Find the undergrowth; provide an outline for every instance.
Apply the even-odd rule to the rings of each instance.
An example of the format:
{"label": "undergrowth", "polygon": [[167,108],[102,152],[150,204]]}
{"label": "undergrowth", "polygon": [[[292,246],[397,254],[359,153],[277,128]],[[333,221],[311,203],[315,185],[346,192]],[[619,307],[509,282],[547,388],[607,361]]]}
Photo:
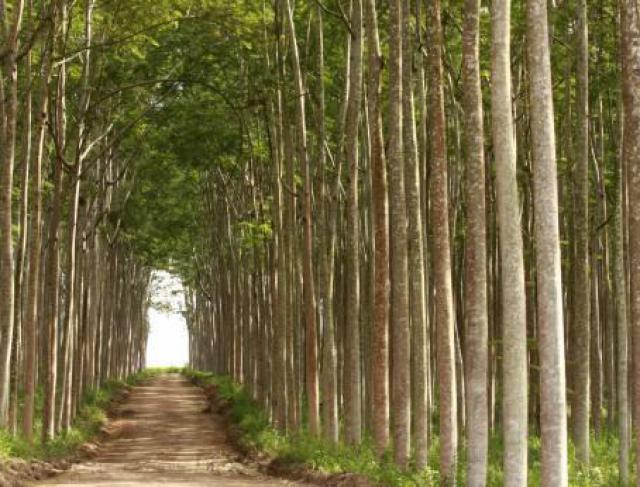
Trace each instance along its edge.
{"label": "undergrowth", "polygon": [[[180,368],[158,369],[146,369],[130,376],[124,381],[109,381],[101,388],[87,393],[83,398],[79,413],[69,431],[62,433],[52,440],[44,444],[40,441],[42,429],[43,394],[41,390],[37,391],[36,397],[34,423],[34,441],[31,445],[20,435],[14,437],[7,431],[0,428],[0,459],[12,457],[29,460],[62,458],[70,455],[81,445],[97,435],[106,419],[106,409],[112,401],[117,392],[127,385],[133,385],[165,372],[180,372]],[[19,418],[19,426],[22,418]]]}
{"label": "undergrowth", "polygon": [[[437,469],[439,454],[439,443],[437,437],[432,440],[429,455],[429,468],[419,472],[412,468],[407,472],[400,471],[393,463],[391,453],[387,452],[382,459],[377,458],[369,441],[356,448],[342,444],[332,445],[303,431],[286,437],[271,426],[265,413],[241,386],[233,382],[230,378],[186,368],[181,373],[200,385],[215,385],[218,397],[228,403],[231,420],[241,429],[243,446],[263,452],[275,459],[294,464],[305,464],[312,468],[327,473],[338,473],[347,472],[364,475],[377,484],[394,487],[427,486],[440,485]],[[576,460],[574,449],[570,445],[569,456],[569,467],[570,485],[576,487],[599,486],[620,486],[617,462],[618,449],[617,438],[613,435],[606,435],[591,441],[591,465],[587,468],[581,467]],[[490,440],[487,485],[493,487],[504,486],[502,462],[504,447],[500,437],[495,437]],[[529,439],[529,486],[541,486],[540,440],[537,436]],[[458,485],[465,485],[465,454],[462,448],[458,464]],[[634,485],[635,480],[633,475],[629,485]]]}

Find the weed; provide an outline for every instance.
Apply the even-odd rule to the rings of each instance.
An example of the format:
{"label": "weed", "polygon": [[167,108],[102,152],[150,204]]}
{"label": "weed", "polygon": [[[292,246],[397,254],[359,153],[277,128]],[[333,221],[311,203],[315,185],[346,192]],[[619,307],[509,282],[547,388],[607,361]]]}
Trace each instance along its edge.
{"label": "weed", "polygon": [[[311,436],[304,428],[299,432],[285,436],[270,425],[267,415],[242,387],[229,378],[186,368],[181,373],[201,385],[216,385],[218,397],[228,403],[231,420],[240,427],[242,434],[241,442],[247,447],[257,449],[280,461],[306,465],[317,470],[328,473],[350,472],[363,475],[379,484],[393,487],[426,486],[440,485],[437,467],[439,459],[439,442],[437,436],[432,437],[429,454],[429,468],[419,472],[413,468],[408,471],[402,471],[393,464],[390,450],[381,459],[376,456],[369,439],[365,440],[361,446],[353,447],[342,444],[332,445],[321,439]],[[615,435],[608,434],[591,440],[591,463],[589,467],[580,466],[575,457],[575,450],[570,446],[569,455],[570,486],[577,487],[619,485],[617,458],[618,441]],[[504,486],[502,463],[504,448],[500,435],[490,439],[487,475],[487,486],[492,487]],[[541,486],[541,442],[539,437],[530,437],[529,442],[529,486]],[[465,485],[465,450],[461,447],[458,462],[458,485]],[[635,480],[633,475],[629,486],[634,485]]]}
{"label": "weed", "polygon": [[[57,436],[52,440],[46,443],[35,442],[31,444],[21,436],[13,436],[5,430],[0,429],[0,458],[15,457],[29,460],[62,458],[70,455],[81,445],[97,435],[106,419],[106,409],[118,391],[127,385],[133,385],[147,379],[164,372],[169,372],[164,369],[147,369],[130,376],[124,381],[108,381],[103,387],[86,393],[83,398],[79,412],[71,428]],[[40,389],[36,395],[36,419],[34,431],[34,438],[39,440],[42,430],[41,413],[43,405],[43,395]]]}

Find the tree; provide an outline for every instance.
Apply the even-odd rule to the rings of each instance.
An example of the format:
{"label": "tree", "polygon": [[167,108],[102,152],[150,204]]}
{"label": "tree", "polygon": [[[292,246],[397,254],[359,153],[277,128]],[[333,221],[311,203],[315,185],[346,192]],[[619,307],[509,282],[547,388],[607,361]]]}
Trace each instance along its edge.
{"label": "tree", "polygon": [[[319,314],[322,318],[323,338],[322,374],[321,385],[323,409],[322,424],[324,436],[330,443],[337,443],[339,439],[337,377],[337,354],[335,337],[333,289],[334,281],[334,264],[336,232],[336,209],[332,196],[334,192],[330,173],[326,167],[327,153],[325,144],[326,136],[325,113],[325,91],[324,84],[325,68],[323,11],[319,4],[316,9],[318,38],[317,54],[318,70],[317,97],[320,113],[317,118],[318,128],[318,163],[322,170],[322,180],[320,188],[320,237],[321,243],[319,269],[320,295]],[[336,184],[340,181],[340,177],[335,177]]]}
{"label": "tree", "polygon": [[526,304],[521,224],[516,173],[516,156],[513,135],[510,38],[511,10],[511,0],[499,0],[494,3],[492,14],[492,93],[491,97],[493,141],[496,171],[497,218],[499,230],[500,258],[500,287],[503,361],[503,391],[502,395],[503,411],[504,458],[505,486],[518,486],[527,484],[527,373],[526,350]]}
{"label": "tree", "polygon": [[436,336],[436,358],[438,373],[441,448],[440,457],[440,473],[445,482],[454,484],[455,480],[457,449],[457,392],[454,345],[455,335],[450,246],[447,152],[442,59],[443,41],[441,21],[440,0],[434,0],[428,4],[428,65],[429,107],[431,114],[431,179],[430,188],[431,210],[431,223],[433,227],[433,254],[434,284],[436,289],[435,304]]}
{"label": "tree", "polygon": [[583,463],[589,463],[590,360],[590,300],[589,253],[589,217],[588,206],[589,184],[588,171],[590,154],[589,147],[589,83],[587,7],[586,0],[580,0],[577,5],[577,124],[575,173],[576,189],[574,222],[575,226],[575,254],[573,320],[575,342],[572,347],[575,366],[573,399],[571,409],[573,428],[573,440],[576,446],[577,458]]}
{"label": "tree", "polygon": [[19,36],[24,8],[24,0],[18,0],[14,5],[13,11],[10,16],[3,3],[0,7],[0,15],[3,20],[3,36],[5,43],[5,49],[3,67],[3,76],[7,78],[3,81],[0,90],[2,120],[0,136],[2,167],[0,174],[0,299],[4,303],[0,310],[0,426],[7,425],[10,388],[10,365],[14,326],[14,264],[12,230],[12,207],[13,173],[15,158],[16,130],[18,114],[18,59]]}
{"label": "tree", "polygon": [[[640,410],[640,370],[637,366],[640,362],[640,197],[640,114],[638,110],[640,103],[640,15],[637,3],[632,0],[623,0],[620,4],[621,30],[623,130],[622,167],[626,167],[627,175],[629,229],[628,230],[630,291],[630,309],[633,349],[632,360],[635,365],[633,375],[635,417]],[[634,420],[634,428],[636,432],[636,442],[640,441],[640,426]],[[640,465],[640,456],[636,456],[636,469]],[[625,427],[620,430],[625,435]],[[623,324],[620,320],[618,326]]]}
{"label": "tree", "polygon": [[406,468],[409,456],[410,436],[410,363],[408,359],[410,355],[409,294],[407,230],[407,212],[405,194],[405,176],[404,171],[402,106],[403,94],[402,86],[403,68],[402,46],[403,20],[403,0],[393,0],[390,4],[390,19],[389,86],[388,149],[390,232],[390,323],[392,338],[392,392],[391,403],[394,414],[393,418],[394,458],[396,464],[402,468]]}
{"label": "tree", "polygon": [[403,40],[403,116],[405,179],[407,214],[408,264],[411,271],[409,277],[409,298],[411,330],[411,353],[412,373],[411,377],[412,395],[412,407],[414,423],[413,433],[414,437],[416,467],[421,470],[427,466],[428,457],[428,425],[429,419],[427,381],[428,360],[426,290],[422,212],[420,192],[420,180],[413,86],[413,57],[415,36],[411,28],[411,1],[405,0],[403,16],[404,21]]}
{"label": "tree", "polygon": [[615,200],[613,228],[612,235],[612,258],[616,330],[618,339],[617,344],[617,388],[618,392],[617,405],[618,432],[619,438],[619,458],[618,465],[621,483],[628,483],[629,470],[630,426],[628,391],[628,338],[629,334],[625,268],[624,264],[623,219],[623,180],[624,174],[622,160],[620,158],[616,174],[616,186],[614,190]]}
{"label": "tree", "polygon": [[319,392],[317,366],[317,344],[315,315],[316,311],[314,275],[312,260],[313,246],[312,237],[311,178],[309,157],[307,149],[307,139],[305,101],[305,91],[300,64],[293,14],[289,0],[283,0],[290,43],[292,65],[295,78],[298,152],[304,175],[304,195],[303,199],[304,213],[304,251],[303,268],[304,302],[306,329],[306,368],[307,396],[309,412],[309,426],[312,434],[319,434]]}
{"label": "tree", "polygon": [[[286,293],[287,283],[285,265],[286,254],[285,249],[286,242],[284,234],[284,200],[282,186],[284,175],[284,162],[282,141],[284,128],[282,124],[283,96],[280,86],[275,91],[274,102],[276,110],[273,116],[271,135],[273,139],[272,150],[274,162],[273,166],[274,196],[274,263],[272,282],[273,325],[272,329],[273,343],[271,360],[273,377],[272,384],[273,391],[271,395],[273,420],[275,427],[282,431],[286,428],[287,405],[285,356],[286,352]],[[277,41],[274,54],[278,75],[281,75],[282,67],[280,48],[280,42]]]}
{"label": "tree", "polygon": [[42,163],[44,155],[49,105],[48,101],[49,89],[49,80],[51,69],[51,50],[46,48],[42,63],[42,76],[39,97],[37,101],[35,136],[32,177],[31,222],[29,233],[28,251],[29,271],[27,278],[26,297],[26,307],[24,321],[25,338],[23,428],[23,433],[28,442],[32,441],[35,398],[37,355],[37,345],[36,341],[39,294],[40,261],[42,240]]}
{"label": "tree", "polygon": [[[62,215],[63,195],[64,155],[63,151],[66,141],[66,62],[59,63],[55,99],[55,128],[53,140],[56,149],[54,169],[53,193],[50,208],[48,242],[46,251],[45,270],[45,321],[46,331],[45,338],[47,346],[45,392],[42,435],[43,443],[52,440],[56,433],[56,426],[55,419],[58,371],[58,334],[60,317],[59,313],[60,269],[60,226]],[[57,13],[61,27],[58,38],[54,40],[58,52],[64,55],[66,38],[68,15],[67,6],[63,0],[57,8]]]}
{"label": "tree", "polygon": [[486,233],[486,204],[483,115],[479,57],[480,25],[479,18],[480,0],[465,0],[465,19],[463,35],[463,55],[466,167],[467,249],[465,275],[465,304],[466,326],[465,344],[467,427],[467,483],[472,486],[483,486],[486,482],[488,439],[488,399],[487,395],[488,335]]}
{"label": "tree", "polygon": [[349,79],[350,84],[345,127],[345,159],[349,167],[349,180],[347,194],[346,224],[349,230],[345,240],[345,273],[346,277],[344,363],[345,437],[349,444],[356,445],[360,443],[362,434],[361,402],[360,343],[360,295],[359,250],[360,241],[358,195],[358,128],[360,120],[363,75],[362,70],[362,6],[360,0],[353,0],[350,26],[351,30],[350,66]]}
{"label": "tree", "polygon": [[529,66],[529,89],[534,186],[534,230],[536,257],[538,339],[541,371],[540,378],[542,450],[542,482],[546,485],[568,485],[567,429],[562,295],[560,242],[558,216],[558,201],[553,104],[546,2],[538,0],[527,0],[527,58]]}
{"label": "tree", "polygon": [[383,66],[379,37],[376,4],[375,0],[364,0],[365,24],[367,31],[368,69],[367,79],[368,101],[367,106],[371,136],[372,208],[374,232],[374,318],[372,338],[372,415],[374,445],[378,456],[383,454],[389,442],[389,257],[389,224],[386,164],[381,111],[380,106],[381,84],[380,80]]}

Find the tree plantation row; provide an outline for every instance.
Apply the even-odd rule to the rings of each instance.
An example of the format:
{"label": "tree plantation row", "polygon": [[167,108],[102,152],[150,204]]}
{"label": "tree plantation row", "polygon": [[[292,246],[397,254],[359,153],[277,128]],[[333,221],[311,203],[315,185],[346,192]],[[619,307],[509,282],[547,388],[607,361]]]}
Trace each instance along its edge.
{"label": "tree plantation row", "polygon": [[[640,142],[640,6],[636,0],[481,1],[421,0],[128,0],[16,0],[0,3],[2,41],[0,230],[0,425],[30,441],[36,432],[46,441],[69,428],[85,392],[144,366],[150,275],[157,268],[177,274],[185,284],[191,367],[233,377],[254,397],[280,432],[321,437],[328,444],[371,445],[380,458],[389,453],[400,470],[437,469],[441,483],[481,486],[489,482],[492,445],[500,438],[499,484],[568,486],[571,462],[588,474],[596,441],[617,450],[615,481],[624,485],[635,479],[631,439],[640,437]],[[539,463],[531,457],[531,441],[541,440]]]}
{"label": "tree plantation row", "polygon": [[105,65],[93,50],[94,3],[18,1],[0,4],[2,47],[0,94],[1,103],[0,242],[0,426],[32,443],[37,432],[45,442],[68,430],[81,405],[83,394],[114,378],[124,378],[145,365],[147,290],[149,271],[117,236],[117,226],[107,229],[103,223],[111,213],[122,185],[124,165],[114,154],[114,121],[104,118],[97,110],[94,85]]}

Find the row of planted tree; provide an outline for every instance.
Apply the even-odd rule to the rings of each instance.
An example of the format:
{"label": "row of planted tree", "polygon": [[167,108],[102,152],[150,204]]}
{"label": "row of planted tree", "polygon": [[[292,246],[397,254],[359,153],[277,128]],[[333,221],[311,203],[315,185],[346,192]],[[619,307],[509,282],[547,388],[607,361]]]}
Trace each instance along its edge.
{"label": "row of planted tree", "polygon": [[0,427],[33,442],[38,434],[44,443],[69,429],[80,408],[85,393],[96,389],[109,380],[123,378],[145,366],[149,269],[139,264],[131,249],[119,238],[116,208],[127,164],[113,148],[118,137],[107,106],[95,107],[95,81],[105,67],[92,48],[93,0],[82,2],[17,0],[0,4],[1,59],[0,102],[1,121],[0,140],[1,167],[0,190]]}
{"label": "row of planted tree", "polygon": [[589,464],[590,438],[613,435],[618,439],[620,478],[631,476],[630,455],[635,394],[640,390],[640,281],[640,22],[636,0],[578,0],[509,2],[417,0],[271,0],[136,0],[122,1],[16,0],[0,3],[0,158],[0,425],[33,436],[34,391],[44,388],[43,439],[68,427],[83,391],[138,369],[144,362],[148,278],[153,267],[178,272],[187,286],[192,366],[231,375],[248,387],[281,430],[307,429],[311,434],[355,445],[370,437],[379,454],[392,447],[397,465],[425,467],[430,445],[439,442],[441,478],[452,482],[464,448],[469,485],[485,484],[489,437],[502,436],[505,485],[527,484],[527,437],[541,436],[543,485],[567,485],[568,436],[582,465]]}
{"label": "row of planted tree", "polygon": [[452,483],[461,449],[465,448],[468,485],[485,485],[489,437],[504,437],[504,485],[527,485],[527,438],[542,437],[542,485],[568,485],[568,443],[573,442],[579,463],[589,465],[591,438],[613,433],[618,438],[620,479],[629,480],[632,421],[633,391],[640,391],[640,52],[640,15],[635,0],[587,2],[531,0],[514,5],[508,0],[450,2],[411,0],[330,2],[278,0],[265,7],[249,57],[242,57],[237,72],[248,105],[235,105],[241,147],[231,160],[201,171],[198,244],[194,248],[186,302],[192,366],[234,376],[261,403],[278,429],[291,432],[303,428],[330,441],[357,445],[370,436],[379,455],[391,447],[397,465],[425,468],[430,443],[439,437],[441,478]]}

